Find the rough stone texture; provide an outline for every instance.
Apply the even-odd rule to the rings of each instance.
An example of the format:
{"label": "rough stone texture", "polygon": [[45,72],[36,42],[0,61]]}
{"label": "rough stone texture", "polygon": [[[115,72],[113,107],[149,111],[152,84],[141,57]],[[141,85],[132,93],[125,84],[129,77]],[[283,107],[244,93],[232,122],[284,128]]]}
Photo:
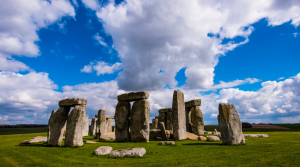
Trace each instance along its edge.
{"label": "rough stone texture", "polygon": [[205,141],[207,140],[207,138],[203,136],[199,136],[198,140]]}
{"label": "rough stone texture", "polygon": [[149,93],[145,91],[142,91],[138,92],[132,92],[119,95],[118,95],[117,99],[119,100],[117,101],[126,101],[130,102],[131,101],[135,101],[139,100],[148,99],[149,97]]}
{"label": "rough stone texture", "polygon": [[110,118],[106,118],[106,133],[111,133],[112,131],[112,124],[111,126],[112,122],[111,124],[112,120]]}
{"label": "rough stone texture", "polygon": [[167,112],[161,112],[161,110],[159,110],[159,114],[158,118],[159,116],[158,121],[158,127],[159,129],[159,124],[160,122],[164,122],[166,125],[167,116]]}
{"label": "rough stone texture", "polygon": [[220,141],[220,138],[217,136],[208,136],[207,139],[207,141]]}
{"label": "rough stone texture", "polygon": [[38,136],[34,137],[34,138],[30,140],[26,140],[21,143],[23,144],[29,144],[39,142],[47,142],[47,137],[39,136]]}
{"label": "rough stone texture", "polygon": [[99,142],[91,141],[86,141],[86,143],[91,144],[95,144]]}
{"label": "rough stone texture", "polygon": [[147,151],[143,148],[131,148],[129,149],[115,150],[111,152],[109,156],[112,158],[115,157],[123,157],[127,156],[131,157],[136,156],[142,157],[146,152]]}
{"label": "rough stone texture", "polygon": [[76,105],[73,109],[69,115],[67,122],[67,126],[65,138],[65,145],[68,146],[72,147],[77,146],[83,146],[83,138],[82,133],[85,121],[86,115],[86,106],[82,105]]}
{"label": "rough stone texture", "polygon": [[175,145],[175,142],[173,141],[169,141],[165,142],[160,142],[156,145]]}
{"label": "rough stone texture", "polygon": [[100,109],[98,112],[98,117],[99,127],[99,131],[97,132],[98,134],[98,139],[103,136],[105,136],[106,132],[106,110],[104,109]]}
{"label": "rough stone texture", "polygon": [[169,113],[168,111],[166,115],[167,116],[166,123],[165,125],[167,126],[165,127],[167,131],[168,130],[173,130],[172,119],[172,113],[170,109]]}
{"label": "rough stone texture", "polygon": [[121,101],[117,103],[117,104],[115,112],[115,129],[116,141],[121,142],[126,142],[130,141],[130,131],[129,133],[130,122],[129,118],[130,114],[130,104],[129,102]]}
{"label": "rough stone texture", "polygon": [[191,108],[187,107],[185,107],[186,121],[186,131],[192,133],[192,129],[191,114]]}
{"label": "rough stone texture", "polygon": [[173,97],[172,108],[172,123],[173,127],[174,139],[178,140],[182,140],[187,138],[186,131],[186,120],[185,111],[184,94],[179,90],[175,91],[174,91]]}
{"label": "rough stone texture", "polygon": [[152,129],[158,129],[158,119],[153,119],[152,122]]}
{"label": "rough stone texture", "polygon": [[62,142],[63,137],[65,130],[65,124],[68,118],[68,114],[70,110],[70,107],[61,107],[55,112],[53,112],[49,121],[50,122],[49,126],[50,130],[50,138],[48,144],[54,146],[60,146]]}
{"label": "rough stone texture", "polygon": [[113,115],[106,115],[106,119],[115,119]]}
{"label": "rough stone texture", "polygon": [[[96,119],[96,131],[95,131],[95,135],[94,136],[95,139],[99,139],[100,138],[100,121],[97,116],[97,119]],[[97,115],[98,116],[98,115]]]}
{"label": "rough stone texture", "polygon": [[190,140],[198,140],[199,136],[192,133],[186,132],[187,134],[187,138]]}
{"label": "rough stone texture", "polygon": [[106,155],[111,153],[113,149],[111,148],[113,147],[107,146],[102,146],[98,148],[94,151],[95,156],[96,155]]}
{"label": "rough stone texture", "polygon": [[191,113],[192,129],[193,133],[197,135],[203,135],[204,133],[204,121],[202,111],[201,111],[199,106],[194,106],[196,107],[191,107]]}
{"label": "rough stone texture", "polygon": [[163,109],[159,109],[159,113],[164,113],[173,111],[172,110],[172,108],[161,108]]}
{"label": "rough stone texture", "polygon": [[222,142],[223,144],[232,145],[245,144],[245,139],[242,130],[242,124],[240,120],[237,112],[234,106],[234,105],[226,103],[220,103],[219,105],[219,109],[218,124],[219,128],[222,138]]}
{"label": "rough stone texture", "polygon": [[150,120],[150,104],[148,100],[146,99],[142,100],[135,101],[132,107],[132,111],[130,113],[130,127],[131,137],[131,141],[136,142],[147,142],[149,141],[150,127],[149,128]]}
{"label": "rough stone texture", "polygon": [[167,130],[170,135],[169,139],[170,137],[170,139],[174,139],[174,137],[173,130]]}
{"label": "rough stone texture", "polygon": [[87,104],[87,100],[82,98],[66,98],[68,99],[64,99],[60,101],[59,102],[59,106],[62,107],[74,107],[76,105],[85,105]]}
{"label": "rough stone texture", "polygon": [[161,138],[162,136],[161,134],[161,130],[159,129],[152,129],[150,130],[150,134],[149,138],[152,139],[157,139],[155,138],[159,137]]}
{"label": "rough stone texture", "polygon": [[85,117],[84,122],[83,130],[83,134],[81,135],[85,136],[88,136],[89,134],[89,118],[87,117]]}
{"label": "rough stone texture", "polygon": [[160,124],[161,136],[163,140],[167,140],[168,139],[167,135],[164,124],[163,122],[158,123]]}
{"label": "rough stone texture", "polygon": [[100,137],[99,140],[114,140],[115,138],[115,132],[109,132],[111,133],[106,133],[105,135]]}
{"label": "rough stone texture", "polygon": [[185,107],[190,107],[201,106],[201,99],[196,99],[186,102],[185,103]]}
{"label": "rough stone texture", "polygon": [[95,136],[96,134],[97,122],[98,118],[93,118],[91,122],[91,124],[90,135],[91,135]]}
{"label": "rough stone texture", "polygon": [[214,133],[213,131],[213,136],[216,136],[220,138],[221,140],[222,137],[220,132],[219,132],[215,129]]}
{"label": "rough stone texture", "polygon": [[48,123],[48,130],[47,137],[47,141],[49,144],[50,136],[50,127],[54,125],[52,125],[53,123],[52,124],[53,120],[51,118],[53,114],[54,113],[58,110],[53,110],[50,116]]}
{"label": "rough stone texture", "polygon": [[244,137],[270,137],[266,134],[244,134]]}

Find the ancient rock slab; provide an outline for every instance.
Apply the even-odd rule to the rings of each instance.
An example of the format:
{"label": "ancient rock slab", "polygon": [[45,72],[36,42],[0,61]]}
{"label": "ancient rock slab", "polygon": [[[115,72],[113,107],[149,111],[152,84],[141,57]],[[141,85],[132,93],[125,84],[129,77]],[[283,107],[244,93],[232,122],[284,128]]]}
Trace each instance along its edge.
{"label": "ancient rock slab", "polygon": [[222,137],[220,132],[219,132],[215,129],[214,133],[213,131],[213,136],[216,136],[220,138],[221,140]]}
{"label": "ancient rock slab", "polygon": [[150,130],[150,134],[149,138],[152,139],[157,139],[155,138],[159,137],[161,138],[162,136],[161,134],[161,130],[159,129],[152,129]]}
{"label": "ancient rock slab", "polygon": [[172,110],[172,108],[161,108],[163,109],[159,109],[158,112],[160,113],[171,112]]}
{"label": "ancient rock slab", "polygon": [[244,137],[269,137],[268,134],[244,134]]}
{"label": "ancient rock slab", "polygon": [[190,140],[198,140],[199,136],[192,133],[186,132],[187,134],[187,138]]}
{"label": "ancient rock slab", "polygon": [[131,141],[136,142],[147,142],[149,141],[150,127],[149,128],[150,120],[150,104],[148,100],[146,99],[142,100],[135,101],[132,107],[132,109],[130,113],[130,125]]}
{"label": "ancient rock slab", "polygon": [[136,156],[142,157],[146,152],[147,151],[143,148],[131,148],[129,149],[115,150],[111,152],[109,156],[112,158],[115,157],[123,157],[127,156],[131,157]]}
{"label": "ancient rock slab", "polygon": [[113,115],[106,115],[106,119],[115,119]]}
{"label": "ancient rock slab", "polygon": [[87,100],[82,98],[68,98],[64,99],[60,101],[59,102],[59,106],[62,107],[74,107],[76,105],[85,105],[87,104]]}
{"label": "ancient rock slab", "polygon": [[201,106],[201,99],[196,99],[186,102],[185,103],[185,107],[192,107],[197,106]]}
{"label": "ancient rock slab", "polygon": [[129,130],[130,124],[129,115],[130,117],[130,103],[125,101],[119,101],[117,104],[115,112],[115,129],[116,141],[121,142],[126,142],[130,141],[130,134]]}
{"label": "ancient rock slab", "polygon": [[163,140],[167,140],[168,139],[167,134],[165,129],[164,122],[160,122],[159,125],[160,123],[161,136]]}
{"label": "ancient rock slab", "polygon": [[245,139],[242,130],[242,124],[240,120],[237,112],[234,106],[234,105],[226,103],[220,103],[219,105],[219,109],[218,124],[219,128],[222,138],[222,142],[223,144],[232,145],[245,144]]}
{"label": "ancient rock slab", "polygon": [[99,142],[91,141],[86,141],[86,143],[91,144],[95,144]]}
{"label": "ancient rock slab", "polygon": [[171,112],[167,112],[166,117],[167,117],[166,120],[166,124],[165,122],[166,128],[165,126],[166,130],[173,130],[172,119],[172,112],[170,111]]}
{"label": "ancient rock slab", "polygon": [[160,142],[156,145],[175,145],[175,142],[173,141],[169,141],[165,142]]}
{"label": "ancient rock slab", "polygon": [[198,140],[205,141],[207,140],[207,138],[203,136],[199,136]]}
{"label": "ancient rock slab", "polygon": [[55,112],[53,112],[49,121],[50,137],[48,144],[54,146],[61,146],[62,141],[64,133],[66,130],[66,122],[68,118],[68,114],[70,110],[70,107],[61,107]]}
{"label": "ancient rock slab", "polygon": [[110,118],[106,118],[106,133],[111,133],[112,131],[112,120]]}
{"label": "ancient rock slab", "polygon": [[98,118],[99,128],[99,132],[96,133],[99,133],[98,137],[100,138],[101,136],[105,136],[106,132],[106,110],[104,109],[100,109],[98,112]]}
{"label": "ancient rock slab", "polygon": [[98,148],[94,151],[95,156],[96,155],[106,155],[111,153],[113,149],[111,148],[113,147],[107,146],[102,146]]}
{"label": "ancient rock slab", "polygon": [[182,140],[187,138],[186,131],[186,120],[185,111],[184,94],[179,90],[175,91],[174,91],[173,97],[172,108],[172,121],[173,129],[174,139],[178,140]]}
{"label": "ancient rock slab", "polygon": [[69,115],[67,122],[67,126],[65,138],[65,145],[68,146],[72,147],[77,146],[83,146],[83,137],[82,133],[86,117],[86,106],[82,105],[76,105],[73,109]]}
{"label": "ancient rock slab", "polygon": [[152,122],[152,128],[154,129],[158,129],[158,119],[153,119]]}
{"label": "ancient rock slab", "polygon": [[47,142],[47,137],[41,136],[38,136],[34,137],[34,138],[30,140],[26,140],[21,143],[23,144],[29,144],[39,142]]}
{"label": "ancient rock slab", "polygon": [[83,135],[82,133],[83,136],[88,136],[89,134],[89,118],[87,117],[84,118],[83,133],[82,131]]}
{"label": "ancient rock slab", "polygon": [[118,95],[117,99],[119,100],[117,101],[135,101],[144,99],[148,99],[149,97],[149,93],[145,91],[141,91],[139,92],[132,92],[119,95]]}
{"label": "ancient rock slab", "polygon": [[97,122],[98,118],[93,118],[91,122],[91,125],[90,134],[94,136],[95,135],[96,135]]}
{"label": "ancient rock slab", "polygon": [[192,130],[194,134],[199,135],[203,135],[204,133],[204,121],[202,111],[201,111],[199,106],[194,106],[196,107],[191,107],[191,114]]}
{"label": "ancient rock slab", "polygon": [[51,119],[51,117],[53,114],[54,113],[58,110],[53,110],[50,116],[48,123],[48,130],[47,137],[47,141],[49,144],[50,136],[50,127],[54,125],[52,125],[53,123],[52,124],[53,119]]}
{"label": "ancient rock slab", "polygon": [[167,117],[167,112],[159,112],[158,124],[158,128],[159,128],[159,124],[160,122],[164,122],[166,125]]}
{"label": "ancient rock slab", "polygon": [[186,121],[186,131],[192,133],[192,127],[191,112],[191,108],[187,107],[185,107]]}
{"label": "ancient rock slab", "polygon": [[207,141],[220,141],[220,138],[216,136],[208,136],[207,139]]}
{"label": "ancient rock slab", "polygon": [[105,135],[100,137],[99,140],[114,140],[115,138],[115,132],[109,132],[111,133],[106,133]]}

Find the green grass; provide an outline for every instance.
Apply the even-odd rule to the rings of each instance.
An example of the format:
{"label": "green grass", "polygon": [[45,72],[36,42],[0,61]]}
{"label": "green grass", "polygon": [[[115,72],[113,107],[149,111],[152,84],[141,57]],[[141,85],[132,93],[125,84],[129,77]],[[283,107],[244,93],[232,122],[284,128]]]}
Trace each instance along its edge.
{"label": "green grass", "polygon": [[[295,126],[294,131],[274,131],[266,132],[270,138],[251,138],[247,137],[246,145],[232,146],[223,145],[219,142],[193,141],[189,140],[179,141],[175,141],[176,146],[161,146],[156,144],[160,141],[151,141],[148,143],[136,143],[130,142],[124,143],[120,143],[113,141],[103,141],[96,144],[86,144],[82,147],[71,148],[67,147],[53,147],[47,146],[47,143],[40,143],[28,145],[20,144],[23,140],[31,139],[36,136],[46,136],[46,130],[41,133],[27,133],[37,128],[27,128],[22,130],[27,134],[15,134],[12,132],[8,135],[0,135],[0,166],[299,166],[300,162],[300,133]],[[93,151],[101,146],[111,146],[114,150],[137,147],[144,147],[148,152],[141,158],[109,158],[109,156],[94,156]],[[97,141],[91,136],[84,137],[84,141],[89,140]],[[246,133],[261,133],[261,131],[251,131]],[[12,131],[17,129],[10,129]]]}

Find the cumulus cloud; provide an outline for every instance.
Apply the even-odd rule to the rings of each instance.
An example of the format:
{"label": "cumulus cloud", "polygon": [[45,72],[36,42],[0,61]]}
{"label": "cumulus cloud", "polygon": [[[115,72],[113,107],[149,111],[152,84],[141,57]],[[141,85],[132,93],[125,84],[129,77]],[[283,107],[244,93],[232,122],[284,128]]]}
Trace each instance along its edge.
{"label": "cumulus cloud", "polygon": [[[119,53],[123,68],[117,79],[120,88],[126,90],[158,90],[168,86],[174,89],[177,84],[175,77],[178,71],[183,68],[186,68],[185,74],[187,78],[185,88],[190,89],[206,89],[213,87],[214,69],[218,62],[218,56],[224,54],[228,51],[248,42],[248,37],[255,29],[250,25],[266,17],[270,26],[275,26],[290,21],[294,26],[298,26],[300,22],[300,9],[299,1],[291,0],[284,4],[279,0],[253,1],[229,0],[222,0],[202,1],[192,0],[187,3],[179,0],[172,1],[165,1],[155,0],[150,2],[138,0],[128,0],[116,6],[112,0],[106,6],[102,7],[95,1],[82,1],[87,7],[96,11],[97,16],[102,23],[106,32],[112,36],[115,48]],[[231,39],[238,36],[242,36],[246,39],[238,44],[232,41],[222,45],[223,38]],[[214,34],[214,37],[208,37],[207,34]],[[164,73],[158,73],[163,69]]]}
{"label": "cumulus cloud", "polygon": [[108,63],[100,61],[96,62],[98,63],[91,62],[89,65],[85,65],[83,69],[81,69],[81,72],[90,73],[92,73],[92,71],[96,71],[98,76],[100,75],[107,74],[111,74],[121,69],[122,68],[122,64],[117,62],[118,63],[112,64],[114,65],[109,65]]}
{"label": "cumulus cloud", "polygon": [[100,45],[104,46],[108,46],[107,45],[104,40],[99,34],[100,33],[96,33],[92,38],[94,39],[98,42],[97,44],[96,42],[97,46],[99,42]]}

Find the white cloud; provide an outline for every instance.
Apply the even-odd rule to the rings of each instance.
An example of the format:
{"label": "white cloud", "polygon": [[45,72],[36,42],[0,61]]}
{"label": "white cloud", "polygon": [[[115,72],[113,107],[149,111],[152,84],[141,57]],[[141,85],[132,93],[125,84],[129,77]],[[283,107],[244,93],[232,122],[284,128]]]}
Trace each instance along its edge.
{"label": "white cloud", "polygon": [[[177,84],[175,77],[178,71],[183,68],[186,68],[185,74],[188,79],[185,87],[189,89],[210,89],[213,85],[214,69],[218,62],[218,58],[219,54],[225,54],[227,50],[232,50],[236,47],[249,42],[248,37],[255,29],[250,25],[266,17],[270,26],[275,26],[292,20],[293,26],[298,26],[300,22],[300,6],[298,1],[289,1],[287,4],[277,0],[253,1],[233,0],[222,0],[202,1],[192,0],[187,3],[179,0],[171,1],[167,1],[155,0],[150,2],[138,0],[127,0],[126,3],[122,3],[117,6],[111,0],[105,7],[101,7],[96,1],[82,1],[86,6],[97,11],[97,15],[104,26],[106,32],[112,36],[115,48],[118,52],[122,62],[123,70],[117,79],[120,88],[126,90],[160,90],[168,85],[173,89]],[[238,44],[232,41],[225,44],[221,44],[223,38],[233,38],[240,35],[246,39]],[[206,35],[210,33],[219,35],[219,38],[211,38]],[[159,73],[160,69],[164,69],[165,73]]]}
{"label": "white cloud", "polygon": [[111,74],[121,69],[122,68],[122,64],[117,62],[118,63],[112,64],[114,65],[109,65],[108,63],[100,61],[99,60],[96,64],[93,62],[92,61],[89,65],[85,65],[83,69],[81,69],[81,72],[92,73],[92,71],[96,71],[98,76],[100,75],[107,74]]}
{"label": "white cloud", "polygon": [[281,77],[276,80],[281,80],[285,79],[285,77]]}
{"label": "white cloud", "polygon": [[100,33],[96,33],[92,38],[96,40],[98,42],[97,45],[98,43],[103,46],[107,46],[107,45],[104,40],[99,34]]}
{"label": "white cloud", "polygon": [[211,114],[211,117],[209,118],[217,118],[218,114]]}

